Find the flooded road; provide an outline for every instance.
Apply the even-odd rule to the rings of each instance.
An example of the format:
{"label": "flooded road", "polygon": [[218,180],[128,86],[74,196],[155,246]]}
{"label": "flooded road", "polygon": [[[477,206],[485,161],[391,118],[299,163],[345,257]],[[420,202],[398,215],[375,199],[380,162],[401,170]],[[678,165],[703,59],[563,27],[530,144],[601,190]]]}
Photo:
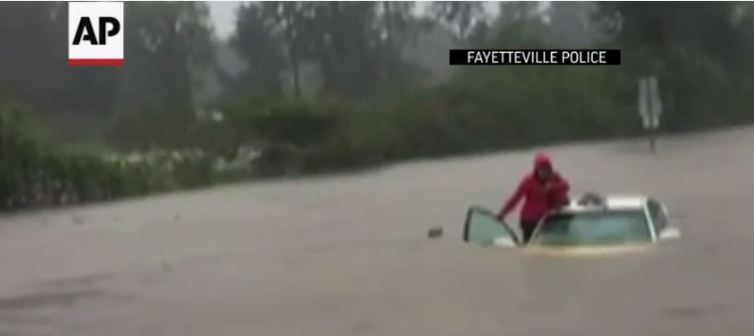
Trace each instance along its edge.
{"label": "flooded road", "polygon": [[[568,258],[526,256],[507,251],[466,246],[461,242],[461,223],[470,203],[496,209],[531,165],[533,150],[410,163],[350,176],[246,184],[110,204],[5,217],[0,222],[0,335],[94,335],[123,336],[146,335],[317,335],[497,335],[744,335],[754,333],[754,267],[750,266],[754,250],[754,128],[674,137],[660,141],[657,155],[649,155],[645,142],[625,141],[548,147],[558,169],[570,179],[576,192],[593,191],[651,194],[664,201],[685,235],[681,241],[639,253],[606,257]],[[426,239],[428,227],[443,226],[446,234],[440,241]]]}

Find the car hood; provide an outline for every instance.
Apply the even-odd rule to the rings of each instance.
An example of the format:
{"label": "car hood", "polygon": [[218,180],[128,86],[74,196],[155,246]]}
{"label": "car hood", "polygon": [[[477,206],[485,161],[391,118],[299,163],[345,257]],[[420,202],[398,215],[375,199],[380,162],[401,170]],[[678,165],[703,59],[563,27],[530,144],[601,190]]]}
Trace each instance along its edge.
{"label": "car hood", "polygon": [[529,255],[553,256],[563,257],[596,256],[605,256],[629,254],[645,252],[651,249],[655,245],[651,244],[631,244],[633,245],[611,246],[588,246],[566,247],[527,246],[521,249],[521,253]]}

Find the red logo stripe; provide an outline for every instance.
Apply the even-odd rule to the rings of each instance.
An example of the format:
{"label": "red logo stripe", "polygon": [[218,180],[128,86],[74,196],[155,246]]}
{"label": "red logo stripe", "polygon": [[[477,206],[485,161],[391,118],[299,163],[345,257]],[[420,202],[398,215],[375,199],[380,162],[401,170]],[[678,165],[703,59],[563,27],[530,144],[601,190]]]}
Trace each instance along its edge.
{"label": "red logo stripe", "polygon": [[124,59],[69,59],[68,62],[69,66],[77,67],[86,66],[113,67],[121,67],[124,63]]}

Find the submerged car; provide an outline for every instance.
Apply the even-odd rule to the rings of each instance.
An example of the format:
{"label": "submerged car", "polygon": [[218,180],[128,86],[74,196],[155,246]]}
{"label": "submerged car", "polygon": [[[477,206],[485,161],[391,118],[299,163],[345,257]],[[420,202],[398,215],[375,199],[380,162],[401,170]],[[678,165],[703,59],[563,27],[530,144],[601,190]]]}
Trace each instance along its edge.
{"label": "submerged car", "polygon": [[512,228],[506,223],[499,221],[493,213],[481,207],[472,207],[468,210],[464,227],[463,238],[467,242],[483,246],[540,248],[616,247],[642,246],[679,238],[681,230],[670,224],[666,207],[658,201],[650,197],[636,196],[609,196],[605,197],[593,194],[587,194],[545,217],[537,226],[528,244],[523,244]]}

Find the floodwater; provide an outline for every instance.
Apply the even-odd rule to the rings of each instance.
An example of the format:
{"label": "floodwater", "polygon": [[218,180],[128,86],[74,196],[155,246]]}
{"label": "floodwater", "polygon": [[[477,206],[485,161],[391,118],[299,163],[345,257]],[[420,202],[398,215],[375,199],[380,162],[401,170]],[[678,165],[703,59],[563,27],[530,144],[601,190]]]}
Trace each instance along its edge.
{"label": "floodwater", "polygon": [[[548,147],[560,171],[572,181],[576,192],[593,191],[627,194],[652,194],[665,202],[684,235],[680,241],[632,254],[582,258],[524,255],[511,251],[463,245],[460,226],[468,204],[497,208],[531,165],[534,150],[409,163],[349,176],[255,183],[99,205],[18,215],[0,219],[0,335],[99,335],[118,336],[151,335],[311,335],[450,335],[749,335],[754,333],[754,222],[754,128],[743,128],[712,133],[679,136],[660,140],[657,155],[648,154],[646,142],[621,141]],[[442,225],[446,236],[437,240],[427,239],[428,228]]]}

